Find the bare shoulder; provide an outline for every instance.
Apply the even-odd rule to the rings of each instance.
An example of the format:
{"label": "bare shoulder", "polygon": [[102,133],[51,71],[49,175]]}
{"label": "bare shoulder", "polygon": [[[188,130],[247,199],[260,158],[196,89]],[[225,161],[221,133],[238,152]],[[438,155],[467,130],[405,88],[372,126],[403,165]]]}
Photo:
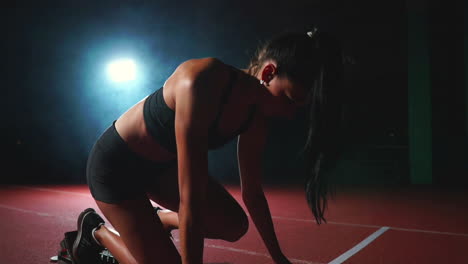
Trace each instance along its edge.
{"label": "bare shoulder", "polygon": [[228,66],[220,60],[212,57],[192,59],[185,61],[178,66],[174,74],[177,74],[183,78],[185,82],[203,82],[207,81],[214,82],[221,81],[227,76],[225,76],[228,70]]}
{"label": "bare shoulder", "polygon": [[206,58],[192,59],[182,62],[175,70],[172,75],[168,78],[164,84],[165,89],[169,95],[168,97],[174,100],[174,95],[179,91],[185,93],[189,90],[196,89],[204,93],[207,91],[213,91],[213,87],[219,86],[227,81],[229,77],[229,66],[224,63],[220,60],[215,58],[210,57]]}
{"label": "bare shoulder", "polygon": [[224,86],[229,81],[229,66],[215,58],[203,58],[201,59],[191,59],[180,64],[170,78],[166,82],[164,87],[168,95],[169,101],[176,113],[176,120],[180,124],[182,119],[188,124],[196,123],[201,132],[214,119],[218,104],[214,103],[213,98],[219,98],[222,90],[219,88]]}
{"label": "bare shoulder", "polygon": [[227,80],[228,76],[228,66],[218,59],[209,57],[209,58],[191,59],[183,62],[178,66],[164,84],[164,97],[173,110],[177,101],[176,94],[186,94],[189,92],[200,92],[203,94],[210,94],[214,91],[213,87],[218,86]]}
{"label": "bare shoulder", "polygon": [[225,65],[222,61],[216,58],[212,57],[207,57],[205,58],[200,58],[192,59],[182,62],[179,67],[187,67],[195,69],[209,69],[215,67],[219,67],[223,65]]}

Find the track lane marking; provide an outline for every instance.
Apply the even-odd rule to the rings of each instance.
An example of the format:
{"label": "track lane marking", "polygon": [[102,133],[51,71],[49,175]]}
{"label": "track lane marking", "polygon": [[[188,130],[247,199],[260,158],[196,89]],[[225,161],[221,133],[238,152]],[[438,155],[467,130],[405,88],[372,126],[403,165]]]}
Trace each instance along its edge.
{"label": "track lane marking", "polygon": [[[394,230],[412,232],[417,232],[433,234],[442,235],[460,236],[464,237],[468,237],[468,234],[462,233],[458,233],[438,231],[418,229],[405,228],[399,227],[388,226],[390,229]],[[73,195],[77,195],[87,197],[91,197],[91,194],[87,194],[68,191],[64,191],[56,190],[48,188],[43,188],[23,186],[17,185],[3,185],[5,186],[9,186],[34,190],[52,192],[67,194]],[[329,221],[326,223],[337,225],[350,226],[370,228],[380,228],[383,226],[373,225],[359,224],[340,222]],[[283,217],[276,216],[272,216],[273,219],[287,220],[291,221],[304,222],[316,223],[316,221],[311,219],[303,219]]]}
{"label": "track lane marking", "polygon": [[55,216],[47,213],[45,213],[29,210],[27,210],[19,208],[9,206],[1,204],[0,203],[0,208],[2,208],[17,211],[25,213],[30,213],[35,214],[41,216],[45,216],[50,217]]}
{"label": "track lane marking", "polygon": [[381,227],[381,228],[365,239],[352,248],[341,255],[332,261],[327,264],[340,264],[342,263],[351,257],[364,248],[369,244],[388,230],[391,229],[388,227]]}
{"label": "track lane marking", "polygon": [[[231,247],[221,246],[210,244],[205,244],[206,247],[214,248],[224,250],[240,253],[245,254],[265,257],[271,259],[270,255],[253,251],[252,251],[241,249]],[[39,216],[48,217],[56,217],[66,219],[72,221],[76,221],[76,219],[75,218],[59,216],[46,213],[18,208],[0,204],[0,208],[17,211],[25,213],[34,214]],[[313,262],[299,259],[295,259],[289,258],[290,261],[294,263],[303,264],[324,264],[326,263]],[[179,242],[179,239],[174,239],[175,242]]]}
{"label": "track lane marking", "polygon": [[26,213],[34,214],[39,216],[52,217],[56,217],[75,221],[76,219],[77,218],[66,217],[54,215],[47,213],[40,212],[36,211],[23,209],[6,205],[2,204],[0,204],[0,208],[16,211]]}
{"label": "track lane marking", "polygon": [[[404,228],[388,226],[390,228],[389,229],[401,231],[411,232],[430,233],[428,234],[446,235],[457,236],[468,237],[468,234],[460,233],[437,231],[418,229]],[[351,226],[355,227],[376,228],[381,228],[382,226],[373,225],[359,224],[348,223],[340,222],[328,221],[327,223],[336,225]],[[274,216],[271,218],[276,219],[294,221],[302,222],[315,223],[317,222],[315,220],[303,219],[290,218],[284,217],[278,217]]]}
{"label": "track lane marking", "polygon": [[[253,251],[246,250],[223,246],[216,245],[210,244],[205,243],[205,247],[207,247],[225,250],[242,253],[245,254],[265,257],[271,259],[271,257],[269,254],[261,253]],[[294,263],[303,264],[326,264],[324,263],[307,261],[305,260],[295,259],[289,258],[290,261]],[[176,242],[180,242],[180,240],[176,238],[173,240]]]}
{"label": "track lane marking", "polygon": [[91,196],[90,192],[89,194],[75,192],[69,191],[58,190],[47,188],[31,187],[27,186],[13,185],[8,185],[10,186],[18,188],[33,190],[43,191],[59,193],[65,194],[76,195],[86,197],[91,197]]}

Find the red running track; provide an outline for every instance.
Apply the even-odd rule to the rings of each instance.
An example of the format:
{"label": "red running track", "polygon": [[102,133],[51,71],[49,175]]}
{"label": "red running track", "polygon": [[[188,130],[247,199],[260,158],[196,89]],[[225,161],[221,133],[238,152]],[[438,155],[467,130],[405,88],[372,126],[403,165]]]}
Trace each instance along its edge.
{"label": "red running track", "polygon": [[[322,263],[390,264],[401,263],[468,263],[468,196],[466,191],[443,190],[432,187],[408,187],[400,188],[366,187],[338,188],[337,196],[329,202],[328,223],[318,226],[314,221],[305,201],[302,186],[265,187],[265,193],[269,202],[277,234],[283,251],[293,263],[313,264]],[[34,186],[0,185],[0,264],[30,264],[49,263],[49,258],[57,253],[59,243],[66,231],[76,230],[76,218],[82,210],[88,207],[97,208],[89,193],[86,185],[38,185]],[[219,240],[205,240],[204,263],[219,264],[260,264],[273,263],[267,252],[252,222],[248,233],[239,241],[232,243]],[[238,186],[226,186],[228,190],[242,205]],[[178,233],[174,230],[175,244],[179,248]]]}

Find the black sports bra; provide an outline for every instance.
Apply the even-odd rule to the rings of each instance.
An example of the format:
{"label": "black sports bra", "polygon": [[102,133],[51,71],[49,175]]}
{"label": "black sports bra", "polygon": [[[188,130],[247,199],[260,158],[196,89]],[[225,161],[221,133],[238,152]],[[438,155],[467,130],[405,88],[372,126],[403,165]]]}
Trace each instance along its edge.
{"label": "black sports bra", "polygon": [[[150,94],[147,98],[144,103],[143,113],[146,126],[149,132],[159,144],[172,153],[177,153],[175,133],[175,111],[168,107],[163,97],[163,87]],[[233,133],[234,134],[223,139],[218,135],[216,130],[218,126],[222,112],[232,90],[235,82],[239,73],[239,70],[233,67],[229,84],[221,99],[220,108],[216,117],[209,129],[209,140],[208,145],[209,149],[216,149],[230,141],[237,136],[245,131],[250,125],[257,107],[253,104],[250,108],[247,120],[242,124],[240,128]]]}

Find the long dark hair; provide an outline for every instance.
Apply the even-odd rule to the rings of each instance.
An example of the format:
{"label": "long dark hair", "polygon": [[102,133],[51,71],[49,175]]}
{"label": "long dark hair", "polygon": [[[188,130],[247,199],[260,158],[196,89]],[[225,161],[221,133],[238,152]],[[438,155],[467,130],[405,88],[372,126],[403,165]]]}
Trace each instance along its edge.
{"label": "long dark hair", "polygon": [[291,81],[300,83],[309,88],[305,110],[306,112],[307,131],[305,143],[300,153],[304,157],[306,173],[305,190],[307,202],[319,226],[322,221],[327,222],[324,216],[329,194],[335,195],[335,187],[330,180],[331,171],[335,167],[340,154],[343,141],[340,135],[343,116],[343,55],[340,41],[329,33],[321,31],[312,26],[309,30],[302,32],[287,32],[271,39],[260,46],[250,63],[249,71],[255,75],[266,60],[274,60],[277,64],[277,75],[288,77]]}

